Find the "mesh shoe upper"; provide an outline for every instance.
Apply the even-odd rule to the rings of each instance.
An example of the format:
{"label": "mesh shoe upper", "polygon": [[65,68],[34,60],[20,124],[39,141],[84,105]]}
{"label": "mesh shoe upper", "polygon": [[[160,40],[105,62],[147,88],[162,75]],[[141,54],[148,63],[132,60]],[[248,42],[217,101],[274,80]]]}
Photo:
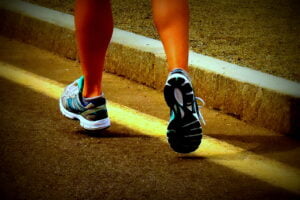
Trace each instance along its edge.
{"label": "mesh shoe upper", "polygon": [[61,101],[64,108],[70,112],[73,113],[78,114],[82,116],[86,119],[92,121],[100,120],[108,117],[107,112],[106,105],[106,101],[104,97],[102,97],[98,98],[91,102],[86,105],[83,104],[82,95],[83,86],[84,80],[83,76],[66,87],[61,97]]}

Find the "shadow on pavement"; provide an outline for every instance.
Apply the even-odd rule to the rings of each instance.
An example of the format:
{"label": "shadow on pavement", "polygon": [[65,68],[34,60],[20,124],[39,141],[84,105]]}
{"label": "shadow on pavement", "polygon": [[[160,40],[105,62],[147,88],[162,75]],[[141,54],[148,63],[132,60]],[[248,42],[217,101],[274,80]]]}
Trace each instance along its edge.
{"label": "shadow on pavement", "polygon": [[[243,148],[248,147],[247,150],[252,152],[256,154],[262,155],[269,158],[298,167],[300,167],[299,152],[300,140],[284,135],[244,135],[238,135],[218,134],[214,134],[210,136],[223,141],[225,141],[229,143]],[[283,153],[287,154],[288,152],[289,156],[284,156]]]}

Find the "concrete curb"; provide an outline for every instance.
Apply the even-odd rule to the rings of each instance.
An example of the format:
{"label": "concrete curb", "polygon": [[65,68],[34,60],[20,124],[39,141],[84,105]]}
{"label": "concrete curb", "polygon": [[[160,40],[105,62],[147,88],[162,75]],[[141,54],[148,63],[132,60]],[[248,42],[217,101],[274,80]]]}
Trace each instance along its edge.
{"label": "concrete curb", "polygon": [[[245,121],[267,128],[283,133],[295,133],[300,127],[300,84],[295,82],[247,68],[235,65],[190,51],[190,57],[189,62],[190,68],[190,72],[196,92],[200,96],[206,101],[208,107],[218,109],[223,112],[231,114]],[[71,59],[77,60],[76,47],[74,37],[74,33],[73,16],[39,6],[17,0],[0,2],[0,16],[2,20],[0,31],[2,35],[20,40],[54,52]],[[167,74],[165,57],[162,46],[160,41],[149,38],[115,28],[113,38],[108,52],[106,64],[106,71],[117,74],[138,82],[142,83],[159,90],[162,90]]]}

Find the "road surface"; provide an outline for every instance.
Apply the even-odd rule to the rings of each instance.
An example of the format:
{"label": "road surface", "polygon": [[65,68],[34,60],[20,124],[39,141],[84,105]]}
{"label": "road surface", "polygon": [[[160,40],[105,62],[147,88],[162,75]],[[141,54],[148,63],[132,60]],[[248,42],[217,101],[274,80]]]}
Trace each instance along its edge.
{"label": "road surface", "polygon": [[249,125],[234,118],[209,109],[202,109],[208,125],[204,127],[205,138],[199,150],[195,154],[183,155],[173,152],[167,144],[164,133],[169,111],[160,92],[111,74],[104,73],[104,92],[110,104],[112,127],[102,132],[86,132],[79,126],[78,122],[64,118],[59,112],[57,99],[62,87],[80,76],[79,64],[29,45],[0,37],[0,65],[1,69],[0,84],[0,101],[2,106],[0,118],[0,180],[1,199],[300,199],[300,141],[265,129]]}

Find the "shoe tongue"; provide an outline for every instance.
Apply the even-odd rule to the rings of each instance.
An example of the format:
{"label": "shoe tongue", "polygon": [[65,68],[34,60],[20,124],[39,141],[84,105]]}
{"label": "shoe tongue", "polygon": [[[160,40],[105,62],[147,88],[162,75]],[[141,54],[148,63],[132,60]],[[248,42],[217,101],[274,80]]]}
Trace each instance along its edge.
{"label": "shoe tongue", "polygon": [[84,76],[81,76],[77,81],[78,86],[80,93],[82,93],[84,85]]}

